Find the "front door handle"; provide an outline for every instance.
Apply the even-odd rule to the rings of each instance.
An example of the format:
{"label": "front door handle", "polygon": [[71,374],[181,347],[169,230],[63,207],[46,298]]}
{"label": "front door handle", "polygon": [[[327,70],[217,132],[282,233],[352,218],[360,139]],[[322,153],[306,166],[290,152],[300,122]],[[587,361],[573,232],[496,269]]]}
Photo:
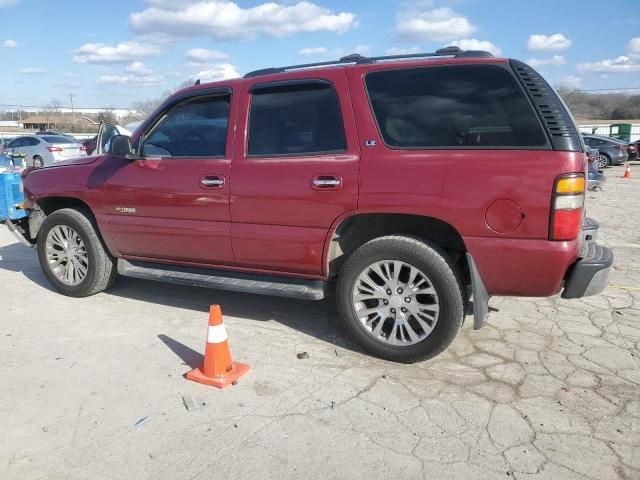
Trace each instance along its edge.
{"label": "front door handle", "polygon": [[201,177],[200,182],[200,187],[205,188],[211,189],[222,188],[224,185],[225,181],[224,177],[220,176],[212,175]]}
{"label": "front door handle", "polygon": [[317,175],[312,181],[312,188],[315,190],[335,190],[340,188],[342,183],[341,177],[333,175]]}

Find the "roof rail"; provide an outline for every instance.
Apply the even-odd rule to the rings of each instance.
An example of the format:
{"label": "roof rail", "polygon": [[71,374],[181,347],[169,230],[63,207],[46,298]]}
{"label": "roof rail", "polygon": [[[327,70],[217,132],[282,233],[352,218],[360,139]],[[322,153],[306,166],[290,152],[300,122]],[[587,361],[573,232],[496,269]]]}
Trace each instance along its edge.
{"label": "roof rail", "polygon": [[429,53],[424,53],[393,55],[373,57],[366,57],[356,53],[342,57],[338,60],[294,65],[282,67],[274,67],[256,70],[245,74],[244,78],[248,78],[271,74],[282,73],[287,71],[317,67],[331,66],[345,64],[366,64],[381,61],[429,57],[452,56],[456,58],[473,57],[488,58],[493,56],[490,52],[475,50],[462,50],[458,47],[454,46],[448,46]]}

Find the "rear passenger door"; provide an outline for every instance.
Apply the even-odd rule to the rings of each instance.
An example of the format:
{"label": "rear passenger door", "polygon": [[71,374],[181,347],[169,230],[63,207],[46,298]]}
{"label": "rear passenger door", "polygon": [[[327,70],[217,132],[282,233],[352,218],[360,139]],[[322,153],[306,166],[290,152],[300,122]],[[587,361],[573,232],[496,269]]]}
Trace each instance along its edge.
{"label": "rear passenger door", "polygon": [[244,84],[238,120],[240,134],[236,138],[236,154],[233,160],[230,205],[232,228],[232,242],[236,263],[241,267],[292,272],[322,276],[323,246],[329,229],[337,218],[357,208],[359,153],[353,116],[344,71],[340,69],[326,72],[306,72],[286,77],[287,81],[274,81],[264,77],[253,78]]}

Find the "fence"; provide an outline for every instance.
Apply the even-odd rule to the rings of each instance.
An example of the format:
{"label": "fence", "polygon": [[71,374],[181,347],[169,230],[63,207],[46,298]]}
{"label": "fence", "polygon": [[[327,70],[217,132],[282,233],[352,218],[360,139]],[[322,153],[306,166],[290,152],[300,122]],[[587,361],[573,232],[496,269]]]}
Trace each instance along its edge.
{"label": "fence", "polygon": [[[616,135],[615,124],[582,124],[580,123],[578,126],[580,131],[584,133],[599,134],[597,135],[609,136],[612,134]],[[631,125],[630,141],[632,142],[640,140],[640,124],[636,123]],[[612,125],[614,126],[613,131],[611,128]]]}

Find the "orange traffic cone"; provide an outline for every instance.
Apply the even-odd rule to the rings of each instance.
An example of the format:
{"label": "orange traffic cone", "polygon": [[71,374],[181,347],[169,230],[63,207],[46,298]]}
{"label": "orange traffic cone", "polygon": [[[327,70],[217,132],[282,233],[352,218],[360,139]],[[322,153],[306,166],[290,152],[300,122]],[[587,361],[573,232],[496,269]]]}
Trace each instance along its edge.
{"label": "orange traffic cone", "polygon": [[630,163],[627,163],[627,164],[623,178],[630,178],[632,177],[631,172]]}
{"label": "orange traffic cone", "polygon": [[224,388],[230,384],[235,383],[239,377],[249,371],[250,365],[233,362],[219,305],[211,305],[210,310],[209,322],[204,362],[202,366],[194,369],[186,374],[186,378],[190,380],[219,388]]}

